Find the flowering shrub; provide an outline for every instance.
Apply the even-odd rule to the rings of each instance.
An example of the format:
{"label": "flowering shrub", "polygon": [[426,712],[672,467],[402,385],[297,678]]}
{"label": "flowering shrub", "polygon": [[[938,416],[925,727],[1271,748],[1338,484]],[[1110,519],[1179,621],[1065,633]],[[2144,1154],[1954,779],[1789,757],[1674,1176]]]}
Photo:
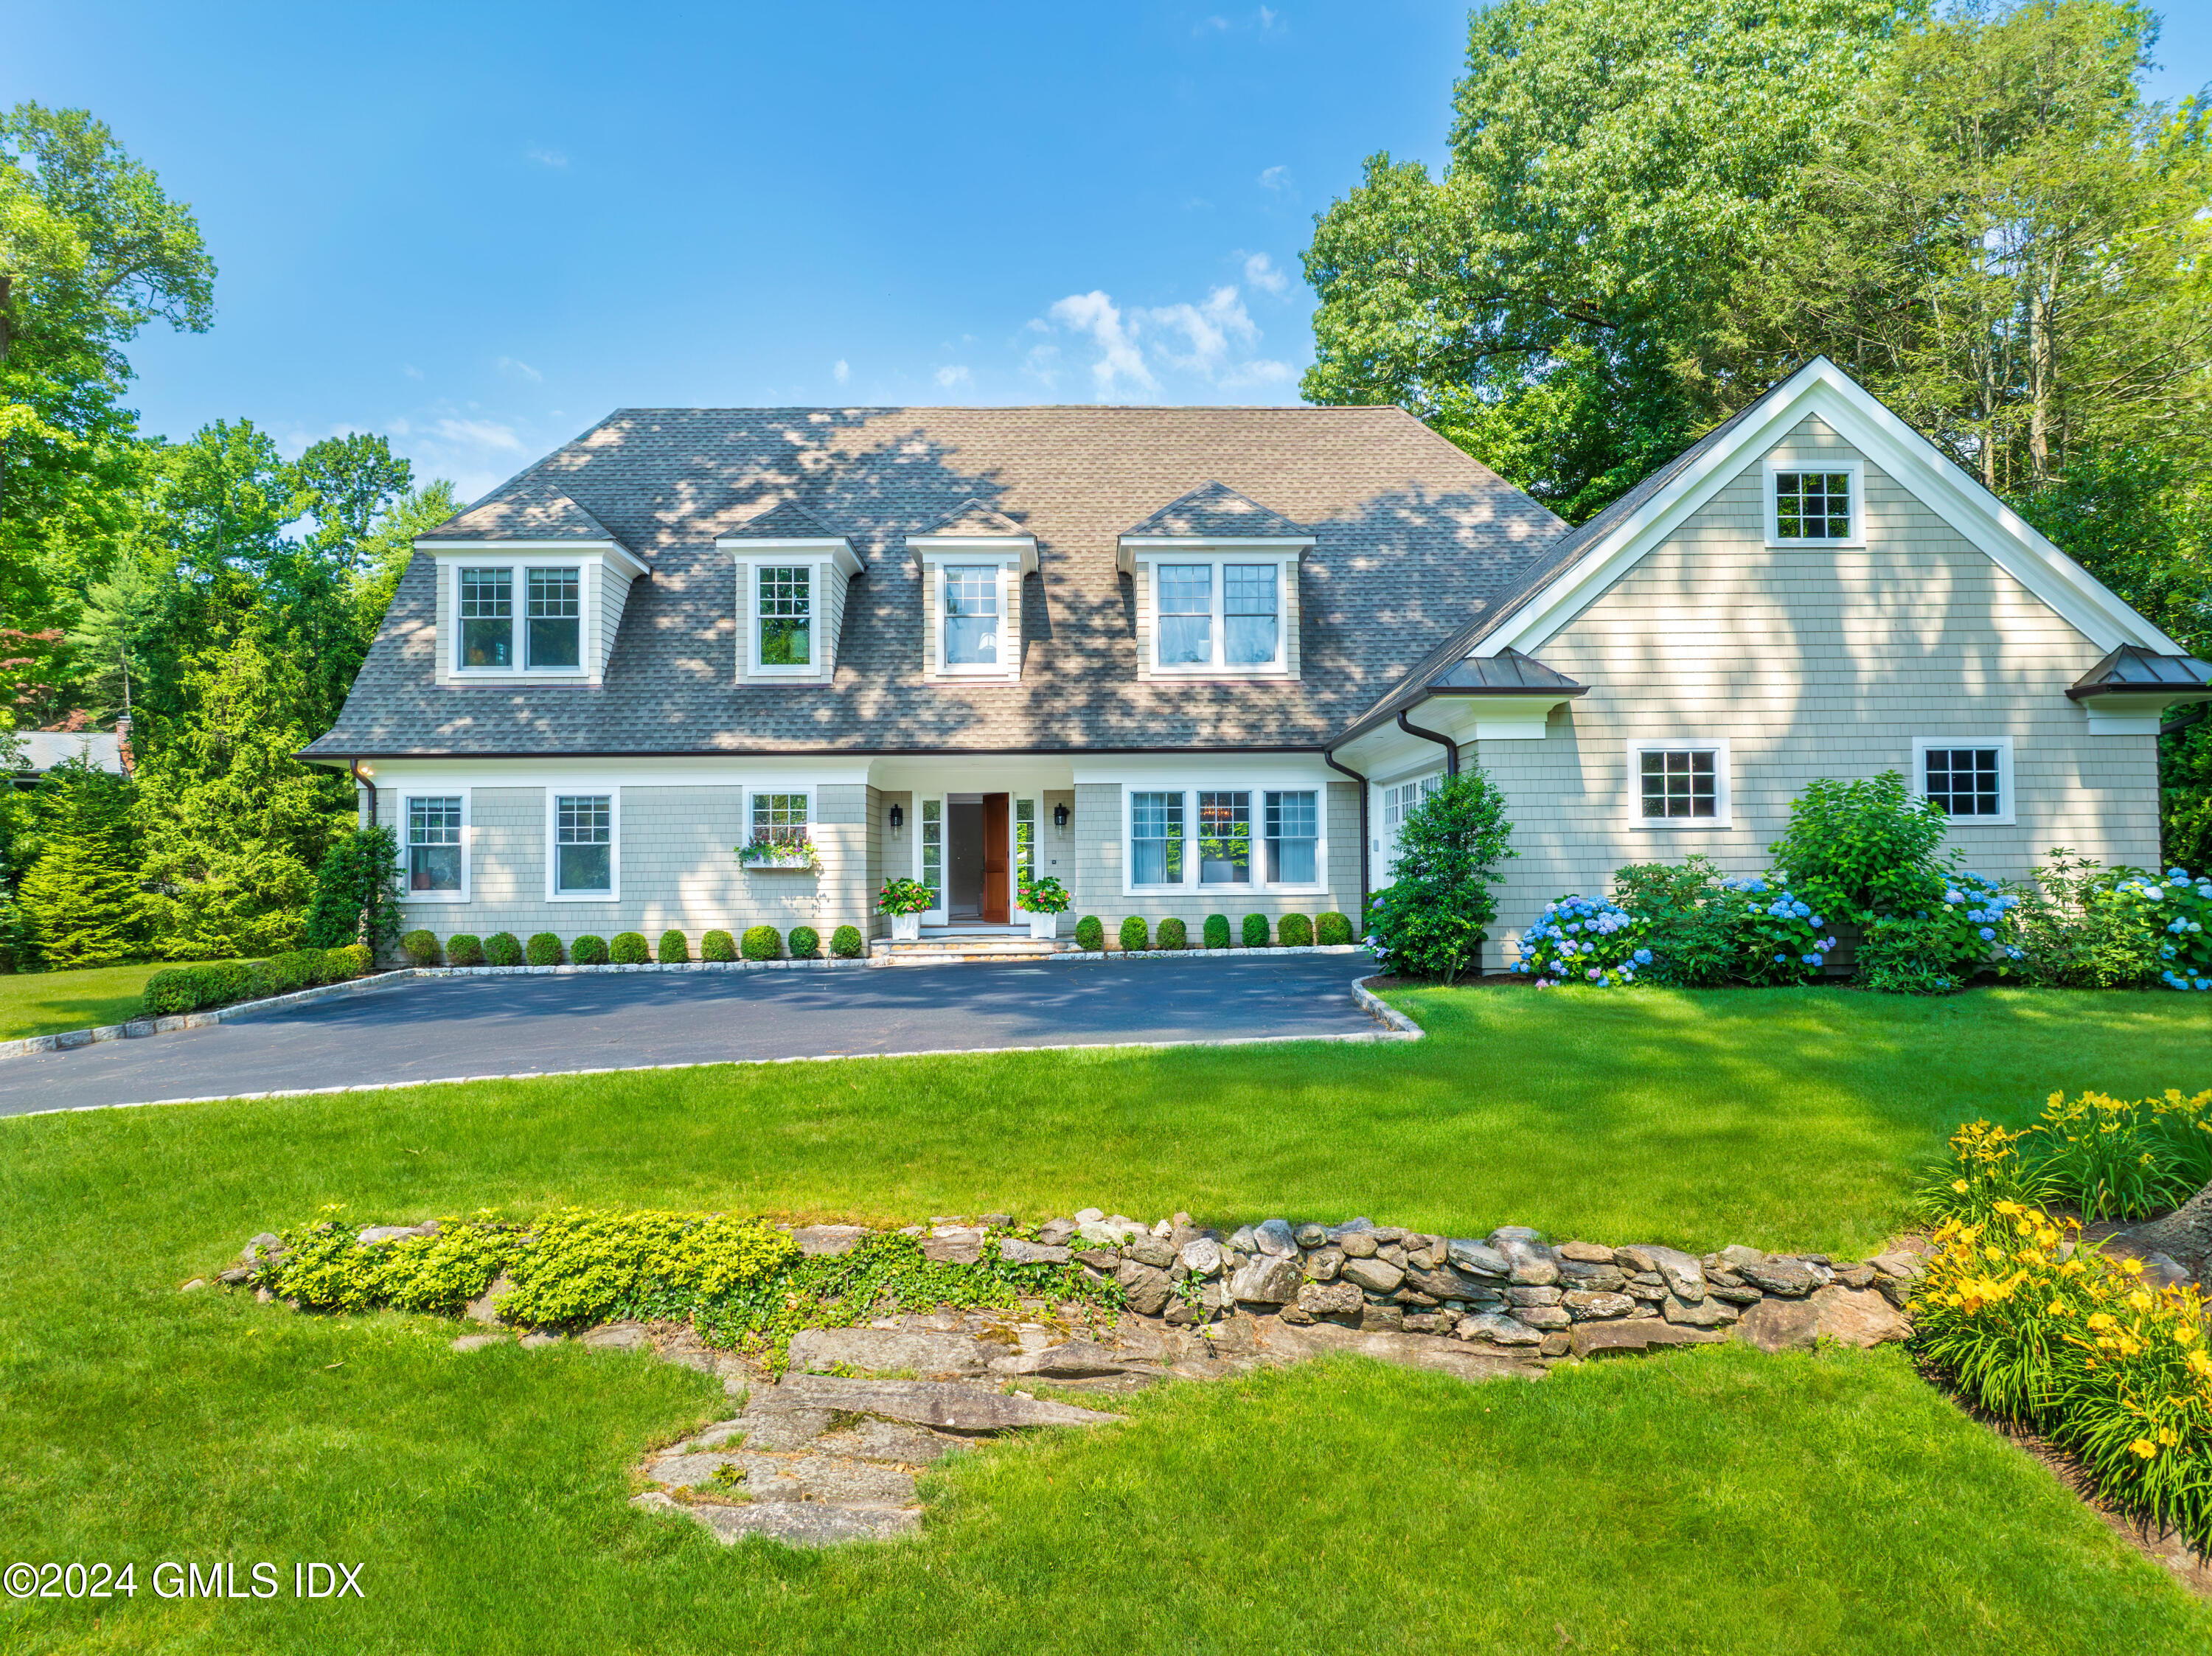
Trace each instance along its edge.
{"label": "flowering shrub", "polygon": [[1644,927],[1634,917],[1607,899],[1570,895],[1548,903],[1543,915],[1523,933],[1516,971],[1534,974],[1537,988],[1552,988],[1568,983],[1622,987],[1635,981],[1637,972],[1652,961],[1651,950],[1643,946]]}
{"label": "flowering shrub", "polygon": [[1037,881],[1024,875],[1020,881],[1018,895],[1018,906],[1024,913],[1057,915],[1071,907],[1072,899],[1062,882],[1051,876]]}
{"label": "flowering shrub", "polygon": [[2025,951],[2020,942],[2019,898],[1977,873],[1963,873],[1947,878],[1913,913],[1876,919],[1858,953],[1859,977],[1868,987],[1886,992],[1942,993],[1961,988],[1991,965],[2000,977],[2019,970]]}
{"label": "flowering shrub", "polygon": [[2086,1091],[2070,1101],[2062,1093],[2051,1094],[2037,1121],[2014,1131],[1980,1120],[1962,1127],[1951,1137],[1949,1156],[1922,1192],[1923,1204],[1936,1216],[1984,1222],[2000,1201],[2066,1204],[2091,1219],[2147,1217],[2174,1208],[2212,1179],[2212,1089],[2189,1097],[2175,1089],[2159,1097],[2127,1101]]}
{"label": "flowering shrub", "polygon": [[1616,870],[1613,878],[1613,899],[1643,925],[1644,943],[1654,957],[1638,974],[1644,980],[1682,987],[1717,987],[1734,980],[1737,952],[1735,937],[1736,904],[1728,899],[1725,875],[1708,857],[1699,854],[1680,864],[1632,864]]}
{"label": "flowering shrub", "polygon": [[1762,986],[1799,984],[1818,977],[1825,967],[1826,955],[1837,945],[1833,936],[1823,936],[1824,918],[1786,887],[1761,876],[1725,882],[1723,890],[1735,895],[1737,973],[1745,982]]}
{"label": "flowering shrub", "polygon": [[2212,1368],[2205,1308],[2191,1293],[2144,1288],[2127,1265],[2081,1247],[2073,1222],[2057,1222],[2010,1199],[2001,1199],[1986,1222],[1947,1222],[1935,1233],[1937,1247],[1911,1301],[1917,1350],[1946,1371],[1972,1404],[2033,1429],[2081,1459],[2103,1495],[2185,1535],[2199,1549],[2212,1547]]}
{"label": "flowering shrub", "polygon": [[2162,882],[2142,875],[2123,879],[2115,886],[2108,901],[2141,910],[2158,933],[2159,980],[2168,987],[2184,991],[2212,992],[2212,931],[2206,927],[2212,919],[2212,873],[2193,877],[2184,867],[2170,868]]}
{"label": "flowering shrub", "polygon": [[932,889],[920,882],[906,878],[888,879],[876,901],[878,912],[893,915],[921,914],[935,907],[936,898]]}

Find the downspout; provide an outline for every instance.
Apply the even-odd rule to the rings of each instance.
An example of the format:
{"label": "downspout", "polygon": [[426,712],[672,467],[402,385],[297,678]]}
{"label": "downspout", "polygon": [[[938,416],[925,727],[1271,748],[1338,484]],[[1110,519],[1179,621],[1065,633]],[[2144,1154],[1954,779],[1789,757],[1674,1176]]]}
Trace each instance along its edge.
{"label": "downspout", "polygon": [[1364,936],[1369,895],[1370,871],[1370,786],[1365,777],[1337,761],[1325,749],[1322,755],[1328,767],[1352,779],[1359,786],[1360,850],[1360,892],[1358,913],[1355,923],[1358,935]]}
{"label": "downspout", "polygon": [[1400,712],[1395,721],[1402,730],[1413,736],[1437,743],[1444,748],[1446,758],[1446,776],[1455,777],[1460,773],[1459,751],[1457,743],[1445,735],[1411,724],[1405,713]]}
{"label": "downspout", "polygon": [[378,803],[374,785],[362,773],[358,757],[349,760],[349,768],[357,787],[365,791],[367,794],[368,811],[368,826],[373,828],[379,825]]}

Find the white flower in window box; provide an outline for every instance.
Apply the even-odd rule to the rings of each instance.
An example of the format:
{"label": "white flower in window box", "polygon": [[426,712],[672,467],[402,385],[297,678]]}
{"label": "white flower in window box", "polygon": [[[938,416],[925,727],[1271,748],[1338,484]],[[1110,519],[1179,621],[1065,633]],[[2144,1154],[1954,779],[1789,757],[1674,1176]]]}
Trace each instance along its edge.
{"label": "white flower in window box", "polygon": [[757,834],[734,850],[741,864],[750,870],[807,870],[819,875],[823,867],[818,852],[803,830],[783,829]]}

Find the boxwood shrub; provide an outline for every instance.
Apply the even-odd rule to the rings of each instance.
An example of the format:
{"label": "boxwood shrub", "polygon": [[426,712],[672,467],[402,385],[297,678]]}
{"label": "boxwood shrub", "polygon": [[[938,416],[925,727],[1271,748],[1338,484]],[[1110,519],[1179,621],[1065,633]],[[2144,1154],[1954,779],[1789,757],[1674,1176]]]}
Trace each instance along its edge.
{"label": "boxwood shrub", "polygon": [[420,968],[435,967],[439,963],[441,951],[435,934],[427,930],[417,929],[406,934],[400,941],[400,948],[411,966]]}
{"label": "boxwood shrub", "polygon": [[650,962],[651,955],[647,942],[641,933],[632,931],[617,933],[611,942],[610,949],[611,963],[622,965],[641,965]]}
{"label": "boxwood shrub", "polygon": [[610,950],[607,940],[595,934],[580,934],[570,946],[569,953],[572,961],[578,965],[599,966],[607,964],[610,958]]}
{"label": "boxwood shrub", "polygon": [[1267,916],[1255,913],[1247,915],[1243,919],[1241,931],[1243,945],[1248,948],[1264,948],[1268,945],[1271,929]]}
{"label": "boxwood shrub", "polygon": [[678,930],[671,929],[664,931],[659,939],[657,955],[659,963],[687,963],[690,959],[688,941],[684,933]]}
{"label": "boxwood shrub", "polygon": [[811,927],[801,925],[793,928],[788,935],[788,947],[791,956],[795,959],[812,959],[820,957],[821,942],[818,931]]}
{"label": "boxwood shrub", "polygon": [[445,951],[447,964],[459,968],[471,968],[485,964],[485,951],[482,940],[474,934],[453,934],[447,941]]}
{"label": "boxwood shrub", "polygon": [[1206,949],[1227,949],[1231,943],[1230,922],[1225,915],[1212,914],[1205,918],[1202,931],[1204,945]]}
{"label": "boxwood shrub", "polygon": [[1119,929],[1119,941],[1121,948],[1126,951],[1141,951],[1149,948],[1149,929],[1146,922],[1142,917],[1130,916],[1123,919]]}
{"label": "boxwood shrub", "polygon": [[735,940],[731,933],[726,930],[716,929],[705,931],[702,940],[701,959],[712,962],[733,962],[738,957]]}
{"label": "boxwood shrub", "polygon": [[496,967],[515,967],[524,964],[525,957],[522,943],[512,932],[502,931],[486,937],[483,943],[486,963]]}
{"label": "boxwood shrub", "polygon": [[558,935],[549,932],[539,932],[530,937],[526,946],[526,962],[533,967],[549,967],[562,964],[563,951]]}
{"label": "boxwood shrub", "polygon": [[1313,927],[1307,917],[1297,914],[1285,914],[1279,918],[1277,926],[1277,940],[1283,947],[1309,947],[1313,943]]}
{"label": "boxwood shrub", "polygon": [[1340,912],[1330,911],[1320,914],[1316,919],[1316,942],[1322,946],[1340,946],[1350,944],[1353,940],[1353,929],[1349,917]]}
{"label": "boxwood shrub", "polygon": [[199,963],[168,968],[150,975],[142,994],[143,1016],[173,1016],[248,999],[261,998],[360,977],[373,968],[373,959],[366,945],[356,944],[331,949],[302,949],[259,961]]}
{"label": "boxwood shrub", "polygon": [[838,958],[854,959],[860,958],[866,951],[866,940],[858,928],[850,925],[843,925],[835,928],[830,941],[831,954]]}
{"label": "boxwood shrub", "polygon": [[1104,935],[1103,924],[1096,916],[1085,916],[1079,920],[1075,931],[1075,938],[1080,948],[1085,951],[1098,952],[1104,949]]}
{"label": "boxwood shrub", "polygon": [[1158,927],[1155,947],[1164,950],[1180,950],[1188,948],[1187,928],[1184,922],[1175,917],[1170,917],[1163,919]]}
{"label": "boxwood shrub", "polygon": [[766,961],[780,959],[781,953],[782,938],[777,928],[770,925],[762,924],[748,928],[742,936],[742,952],[746,961]]}

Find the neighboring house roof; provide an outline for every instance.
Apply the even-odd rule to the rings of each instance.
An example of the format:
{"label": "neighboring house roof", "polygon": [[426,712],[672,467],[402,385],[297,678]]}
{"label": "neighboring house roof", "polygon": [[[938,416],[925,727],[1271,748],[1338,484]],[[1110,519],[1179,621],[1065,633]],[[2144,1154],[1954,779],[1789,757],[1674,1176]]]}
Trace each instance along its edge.
{"label": "neighboring house roof", "polygon": [[[1316,748],[1515,579],[1565,525],[1539,504],[1396,407],[628,409],[618,411],[454,520],[474,526],[512,500],[530,507],[562,496],[651,567],[632,587],[602,686],[439,686],[432,671],[435,587],[428,558],[410,567],[336,727],[307,749],[315,756],[1230,749]],[[1131,525],[1180,525],[1166,532],[1311,537],[1301,570],[1301,677],[1293,682],[1139,680],[1132,588],[1115,568],[1120,541]],[[762,685],[734,682],[736,579],[720,537],[743,537],[772,496],[848,539],[866,573],[850,590],[834,680]],[[1023,676],[1015,684],[923,680],[922,591],[908,538],[983,525],[1036,538],[1041,578],[1023,582]]]}
{"label": "neighboring house roof", "polygon": [[512,540],[599,542],[619,541],[598,519],[565,494],[546,488],[501,491],[417,537],[422,542]]}
{"label": "neighboring house roof", "polygon": [[1123,531],[1127,537],[1174,537],[1200,538],[1285,538],[1304,537],[1308,531],[1301,525],[1219,482],[1210,481],[1165,506],[1141,522]]}
{"label": "neighboring house roof", "polygon": [[91,731],[34,731],[15,732],[17,769],[42,773],[67,761],[82,756],[100,770],[118,774],[125,773],[120,737],[116,733]]}
{"label": "neighboring house roof", "polygon": [[2115,648],[2068,688],[2069,698],[2084,700],[2111,695],[2140,695],[2177,688],[2195,692],[2212,689],[2212,664],[2191,655],[2160,653],[2132,644]]}

